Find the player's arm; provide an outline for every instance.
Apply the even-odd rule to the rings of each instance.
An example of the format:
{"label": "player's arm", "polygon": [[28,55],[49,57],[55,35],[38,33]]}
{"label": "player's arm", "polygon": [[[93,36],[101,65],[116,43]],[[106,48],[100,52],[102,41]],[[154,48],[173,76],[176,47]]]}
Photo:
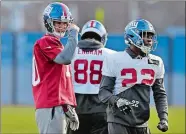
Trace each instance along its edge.
{"label": "player's arm", "polygon": [[117,99],[119,99],[117,96],[113,95],[112,91],[113,93],[116,78],[114,77],[107,76],[103,75],[102,78],[100,85],[100,90],[98,96],[101,102],[105,103],[109,103],[113,105],[114,105]]}
{"label": "player's arm", "polygon": [[125,114],[130,112],[131,110],[128,100],[127,100],[123,98],[118,97],[118,96],[113,94],[116,79],[115,66],[116,66],[112,58],[113,57],[115,56],[113,52],[112,54],[109,54],[109,56],[105,58],[104,63],[103,61],[102,75],[102,79],[100,84],[100,88],[98,96],[101,102],[106,103],[108,103],[112,105],[113,106],[115,106],[121,111]]}
{"label": "player's arm", "polygon": [[159,129],[164,132],[168,130],[168,106],[167,97],[164,85],[164,65],[162,61],[160,61],[160,66],[158,74],[156,79],[152,87],[154,99],[158,115],[159,119],[160,119],[160,123],[158,125],[158,129]]}
{"label": "player's arm", "polygon": [[165,119],[168,120],[168,108],[167,97],[166,92],[164,86],[164,79],[162,78],[158,78],[157,80],[156,78],[154,85],[152,87],[154,99],[156,106],[156,110],[157,108],[158,115],[160,119],[161,121],[161,119]]}
{"label": "player's arm", "polygon": [[117,98],[118,97],[112,94],[114,93],[112,93],[114,89],[115,81],[116,79],[112,68],[114,63],[113,63],[111,55],[107,55],[107,58],[106,56],[103,62],[102,73],[102,79],[100,83],[100,88],[98,96],[101,102],[105,103],[109,103],[114,105],[114,103]]}
{"label": "player's arm", "polygon": [[129,105],[129,101],[123,98],[121,98],[113,94],[114,87],[116,78],[114,77],[103,75],[102,78],[100,85],[100,90],[98,96],[101,102],[111,104],[113,106],[115,106],[121,111],[125,114],[127,114],[131,112],[131,107]]}
{"label": "player's arm", "polygon": [[59,64],[63,64],[67,65],[71,63],[71,61],[73,58],[74,53],[77,45],[78,43],[78,35],[79,29],[76,25],[72,24],[74,26],[69,30],[69,34],[68,41],[63,51],[58,54],[54,60],[54,62],[58,63]]}

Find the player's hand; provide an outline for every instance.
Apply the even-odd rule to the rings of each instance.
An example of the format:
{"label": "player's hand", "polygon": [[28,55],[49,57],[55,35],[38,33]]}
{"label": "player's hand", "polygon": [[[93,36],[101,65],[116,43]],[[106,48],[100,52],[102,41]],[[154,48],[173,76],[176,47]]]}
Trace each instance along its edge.
{"label": "player's hand", "polygon": [[119,109],[119,110],[125,114],[129,114],[132,110],[130,106],[130,104],[128,100],[121,98],[116,101],[116,105]]}
{"label": "player's hand", "polygon": [[70,23],[68,29],[69,32],[73,30],[77,31],[78,33],[80,29],[76,24],[73,23]]}
{"label": "player's hand", "polygon": [[168,130],[168,124],[167,120],[164,119],[159,122],[157,127],[160,131],[165,132]]}
{"label": "player's hand", "polygon": [[75,110],[75,108],[71,107],[73,106],[67,105],[67,111],[64,113],[68,116],[67,117],[70,124],[70,128],[74,131],[78,129],[79,127],[79,120]]}

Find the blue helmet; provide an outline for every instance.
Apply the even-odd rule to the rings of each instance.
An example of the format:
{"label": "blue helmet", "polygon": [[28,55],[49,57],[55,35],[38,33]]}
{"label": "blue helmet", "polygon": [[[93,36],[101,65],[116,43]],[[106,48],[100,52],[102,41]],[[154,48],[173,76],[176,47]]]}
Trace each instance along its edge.
{"label": "blue helmet", "polygon": [[100,42],[104,45],[106,44],[107,40],[107,32],[103,24],[100,22],[96,20],[91,20],[86,23],[85,24],[82,29],[81,33],[81,37],[82,39],[85,35],[86,36],[87,33],[93,33],[97,34],[100,38]]}
{"label": "blue helmet", "polygon": [[[150,22],[144,19],[137,19],[139,20],[134,20],[129,23],[125,28],[124,36],[125,42],[128,45],[132,45],[130,44],[134,45],[140,49],[142,49],[140,50],[146,54],[150,53],[150,52],[155,50],[157,46],[157,35],[154,29],[154,28]],[[152,33],[153,35],[152,39],[153,43],[153,45],[151,46],[146,46],[144,43],[143,38],[144,33]]]}
{"label": "blue helmet", "polygon": [[43,15],[44,25],[48,33],[53,34],[56,36],[58,36],[63,37],[65,34],[65,32],[61,33],[56,32],[53,24],[54,21],[66,22],[69,23],[71,19],[71,14],[68,7],[64,4],[59,2],[54,2],[50,4],[45,8],[45,9],[43,13]]}

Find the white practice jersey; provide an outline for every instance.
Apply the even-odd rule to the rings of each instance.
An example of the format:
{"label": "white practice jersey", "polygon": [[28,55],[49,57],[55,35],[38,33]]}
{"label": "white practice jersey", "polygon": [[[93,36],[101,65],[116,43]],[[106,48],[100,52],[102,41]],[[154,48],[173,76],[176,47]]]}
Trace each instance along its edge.
{"label": "white practice jersey", "polygon": [[[150,54],[149,53],[149,57],[144,57],[141,59],[132,59],[132,57],[125,51],[123,52],[118,52],[108,56],[104,61],[102,73],[102,75],[116,78],[114,90],[114,94],[116,95],[124,91],[129,88],[130,88],[136,84],[143,84],[147,85],[152,86],[156,79],[165,77],[164,76],[164,71],[165,73],[164,66],[162,59],[160,57]],[[151,61],[156,61],[157,64],[153,64],[149,62],[149,59],[151,59]]]}
{"label": "white practice jersey", "polygon": [[102,76],[102,70],[103,62],[104,58],[110,54],[115,52],[115,51],[105,48],[101,48],[96,50],[85,52],[87,51],[84,51],[78,47],[77,47],[75,51],[75,54],[73,59],[71,63],[72,75],[73,82],[75,93],[84,94],[98,94],[99,90],[99,87]]}

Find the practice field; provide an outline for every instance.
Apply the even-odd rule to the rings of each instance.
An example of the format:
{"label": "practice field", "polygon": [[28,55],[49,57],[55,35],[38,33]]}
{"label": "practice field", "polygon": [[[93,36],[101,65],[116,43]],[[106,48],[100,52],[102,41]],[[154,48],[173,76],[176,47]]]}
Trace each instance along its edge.
{"label": "practice field", "polygon": [[[33,107],[26,107],[16,106],[18,107],[3,106],[1,109],[1,129],[2,133],[26,133],[38,133],[35,120],[34,109]],[[163,134],[185,134],[185,108],[183,107],[170,107],[169,110],[169,131]],[[158,120],[155,108],[152,108],[151,112],[151,116],[149,124],[152,134],[158,134],[163,133],[156,128],[158,121]]]}

